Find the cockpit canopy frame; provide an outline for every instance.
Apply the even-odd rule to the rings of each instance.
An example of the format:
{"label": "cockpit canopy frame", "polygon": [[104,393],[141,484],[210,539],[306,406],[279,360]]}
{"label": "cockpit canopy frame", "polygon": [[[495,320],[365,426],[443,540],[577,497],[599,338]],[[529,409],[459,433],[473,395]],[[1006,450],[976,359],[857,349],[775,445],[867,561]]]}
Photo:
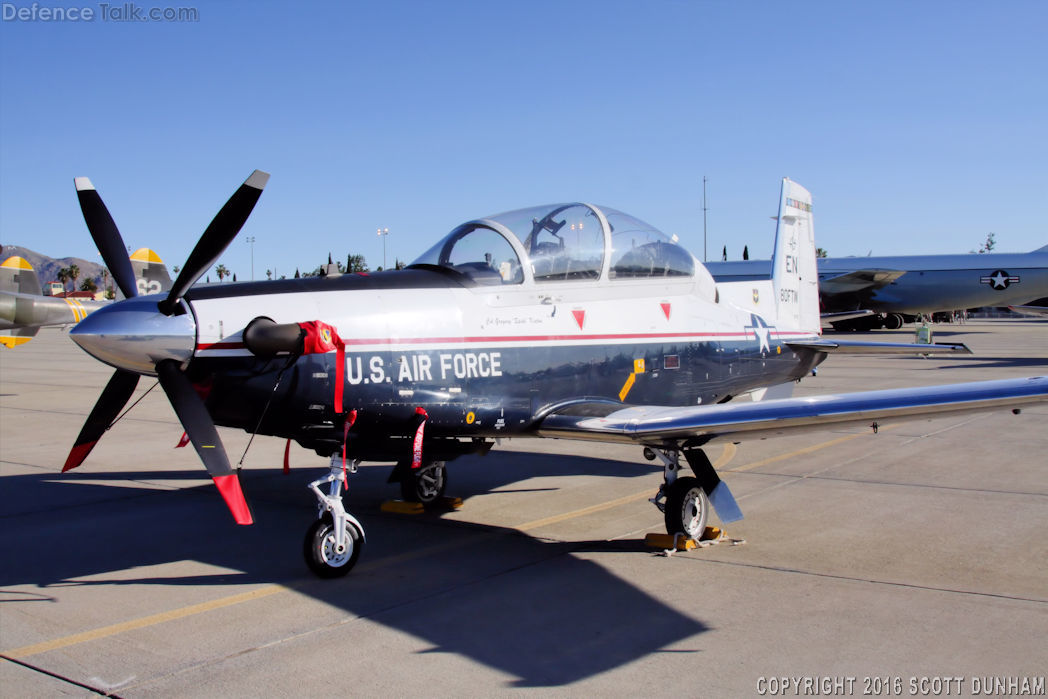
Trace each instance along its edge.
{"label": "cockpit canopy frame", "polygon": [[633,280],[685,280],[698,277],[702,287],[713,289],[712,279],[700,263],[672,237],[638,219],[611,208],[576,202],[525,208],[467,222],[457,227],[415,261],[412,265],[438,266],[462,274],[478,286],[545,285],[568,282],[618,283]]}

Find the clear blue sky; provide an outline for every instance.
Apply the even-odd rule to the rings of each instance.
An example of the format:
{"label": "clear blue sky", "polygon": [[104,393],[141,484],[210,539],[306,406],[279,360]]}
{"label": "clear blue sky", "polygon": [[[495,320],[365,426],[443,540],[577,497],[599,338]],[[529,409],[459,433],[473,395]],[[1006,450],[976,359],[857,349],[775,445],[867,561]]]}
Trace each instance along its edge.
{"label": "clear blue sky", "polygon": [[221,260],[243,280],[250,276],[250,249],[243,236],[254,236],[255,277],[311,269],[332,254],[363,253],[372,269],[383,263],[376,227],[389,227],[388,255],[410,261],[458,222],[504,210],[554,201],[584,200],[619,208],[679,237],[702,259],[702,177],[708,176],[709,258],[719,259],[723,244],[737,260],[745,243],[754,257],[769,256],[780,178],[787,175],[813,192],[817,241],[833,255],[965,253],[995,232],[999,251],[1027,251],[1047,244],[1048,162],[1048,4],[1039,0],[882,2],[656,1],[402,2],[140,2],[139,7],[197,7],[199,22],[104,22],[93,0],[76,6],[96,9],[95,22],[2,21],[0,32],[0,243],[25,245],[49,255],[99,259],[79,212],[72,179],[91,177],[131,246],[152,246],[171,267],[182,263],[217,209],[255,167],[273,175],[247,226]]}

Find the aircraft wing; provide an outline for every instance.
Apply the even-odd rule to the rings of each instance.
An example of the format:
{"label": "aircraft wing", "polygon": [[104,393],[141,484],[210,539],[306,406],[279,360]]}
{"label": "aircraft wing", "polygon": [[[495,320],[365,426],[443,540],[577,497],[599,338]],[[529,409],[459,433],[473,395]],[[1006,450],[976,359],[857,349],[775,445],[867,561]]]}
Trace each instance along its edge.
{"label": "aircraft wing", "polygon": [[1023,306],[1008,306],[1009,309],[1015,312],[1041,316],[1048,316],[1048,307],[1042,306],[1033,306],[1025,305]]}
{"label": "aircraft wing", "polygon": [[868,289],[874,289],[886,286],[905,274],[905,270],[873,269],[862,269],[819,279],[819,287],[822,294],[831,295],[857,292]]}
{"label": "aircraft wing", "polygon": [[839,340],[820,339],[801,341],[787,341],[787,345],[795,349],[809,349],[832,354],[865,354],[869,355],[902,354],[972,354],[972,350],[962,343],[939,343],[923,344],[870,342]]}
{"label": "aircraft wing", "polygon": [[871,310],[854,310],[856,311],[826,312],[820,314],[820,319],[824,325],[841,321],[870,316],[875,313]]}
{"label": "aircraft wing", "polygon": [[895,389],[740,403],[677,407],[649,406],[618,407],[614,404],[584,403],[570,405],[545,417],[538,427],[538,435],[547,437],[658,445],[668,442],[687,442],[696,447],[717,440],[743,441],[855,424],[876,427],[890,422],[984,411],[999,408],[1016,408],[1048,401],[1048,376],[914,388]]}

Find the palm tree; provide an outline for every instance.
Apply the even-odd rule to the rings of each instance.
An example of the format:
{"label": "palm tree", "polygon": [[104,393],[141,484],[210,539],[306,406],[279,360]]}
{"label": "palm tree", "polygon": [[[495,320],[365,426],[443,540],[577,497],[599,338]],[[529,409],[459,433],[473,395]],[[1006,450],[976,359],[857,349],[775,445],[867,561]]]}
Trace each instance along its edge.
{"label": "palm tree", "polygon": [[230,272],[223,264],[219,264],[215,269],[216,273],[219,278],[220,282],[227,276],[229,276]]}
{"label": "palm tree", "polygon": [[76,281],[80,274],[80,270],[78,266],[73,262],[68,269],[69,277],[72,282],[74,291],[76,288]]}
{"label": "palm tree", "polygon": [[69,279],[69,269],[62,267],[64,268],[60,268],[56,274],[57,279],[61,282],[63,289],[64,294],[66,290],[65,285]]}

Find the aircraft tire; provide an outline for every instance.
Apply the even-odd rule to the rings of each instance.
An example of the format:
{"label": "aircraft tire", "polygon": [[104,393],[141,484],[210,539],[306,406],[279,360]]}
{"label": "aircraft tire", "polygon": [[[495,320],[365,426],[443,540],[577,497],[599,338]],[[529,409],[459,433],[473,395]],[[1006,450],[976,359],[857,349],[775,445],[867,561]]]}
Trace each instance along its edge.
{"label": "aircraft tire", "polygon": [[435,461],[414,470],[407,467],[401,475],[400,482],[402,499],[408,502],[419,502],[426,506],[430,506],[439,501],[445,493],[447,482],[447,472],[445,462]]}
{"label": "aircraft tire", "polygon": [[333,519],[329,512],[314,522],[308,530],[304,540],[303,551],[307,565],[314,574],[322,578],[335,578],[345,576],[354,566],[358,559],[363,546],[363,538],[361,533],[353,523],[347,521],[346,526],[349,546],[347,551],[340,554],[335,549],[334,526]]}
{"label": "aircraft tire", "polygon": [[894,313],[890,313],[885,316],[884,327],[890,330],[898,330],[904,325],[904,319],[900,314]]}
{"label": "aircraft tire", "polygon": [[667,534],[683,533],[690,538],[698,540],[704,532],[710,509],[710,504],[706,495],[697,478],[688,476],[678,478],[667,488],[664,515]]}

